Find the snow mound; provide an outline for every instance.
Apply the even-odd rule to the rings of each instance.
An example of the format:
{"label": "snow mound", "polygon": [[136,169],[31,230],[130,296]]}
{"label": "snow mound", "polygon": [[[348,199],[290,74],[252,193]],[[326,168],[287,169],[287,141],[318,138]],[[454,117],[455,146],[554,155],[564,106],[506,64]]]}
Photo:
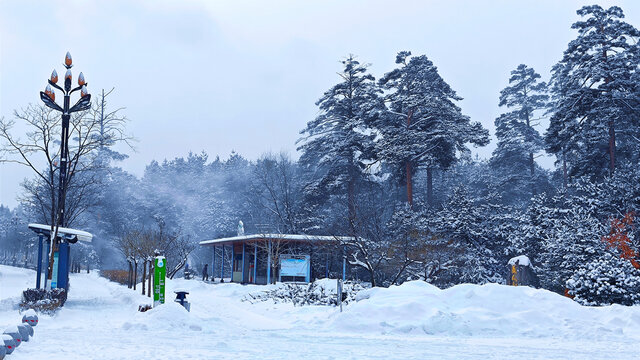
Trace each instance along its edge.
{"label": "snow mound", "polygon": [[126,322],[122,325],[123,329],[127,330],[131,328],[137,328],[145,330],[155,330],[174,329],[178,331],[190,330],[197,331],[202,331],[201,320],[193,316],[182,306],[178,303],[170,301],[145,312],[138,312],[134,317],[134,323]]}
{"label": "snow mound", "polygon": [[328,326],[335,330],[359,332],[470,336],[541,337],[604,338],[623,335],[640,338],[640,307],[628,307],[616,305],[605,307],[584,307],[570,299],[552,292],[526,287],[517,287],[494,284],[479,285],[463,284],[442,290],[423,281],[413,281],[388,288],[375,288],[362,291],[357,295],[357,302],[349,305],[343,313],[338,313],[329,321]]}

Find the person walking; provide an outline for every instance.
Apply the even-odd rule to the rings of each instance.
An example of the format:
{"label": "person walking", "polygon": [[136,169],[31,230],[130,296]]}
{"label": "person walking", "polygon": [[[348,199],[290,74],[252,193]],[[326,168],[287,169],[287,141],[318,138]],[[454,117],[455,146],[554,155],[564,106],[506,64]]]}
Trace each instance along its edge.
{"label": "person walking", "polygon": [[209,280],[208,273],[208,264],[205,264],[202,273],[203,277],[202,279],[203,281],[207,281]]}

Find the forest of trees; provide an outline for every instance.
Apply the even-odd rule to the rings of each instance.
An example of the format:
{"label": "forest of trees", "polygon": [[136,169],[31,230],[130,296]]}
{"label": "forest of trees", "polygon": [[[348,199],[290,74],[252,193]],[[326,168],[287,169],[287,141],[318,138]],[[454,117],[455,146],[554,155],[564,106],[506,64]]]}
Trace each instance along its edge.
{"label": "forest of trees", "polygon": [[[396,67],[376,78],[356,56],[345,57],[335,85],[325,91],[316,103],[319,116],[308,120],[296,145],[300,156],[267,153],[254,161],[234,152],[224,159],[199,153],[148,164],[140,179],[119,168],[119,161],[127,156],[112,151],[109,141],[94,150],[97,166],[89,166],[83,177],[98,185],[69,196],[81,197],[73,224],[95,234],[92,261],[90,248],[78,256],[100,268],[126,268],[126,258],[116,245],[130,232],[162,229],[192,243],[205,239],[234,235],[241,219],[248,234],[262,231],[351,236],[354,240],[345,243],[350,276],[382,286],[420,278],[443,288],[461,283],[505,282],[508,259],[523,254],[530,258],[543,288],[572,296],[583,304],[640,303],[640,236],[635,215],[640,207],[640,31],[625,21],[622,8],[586,6],[577,11],[580,19],[571,26],[577,33],[551,71],[548,83],[542,80],[541,71],[522,64],[503,76],[506,86],[495,98],[503,112],[495,119],[496,147],[489,160],[473,157],[471,149],[488,145],[490,132],[460,109],[460,96],[445,80],[427,55],[403,51],[395,55]],[[26,222],[49,222],[45,212],[38,208],[36,180],[25,180],[21,204],[13,210],[0,206],[0,257],[24,260],[36,239],[26,229]],[[189,260],[196,267],[211,261],[211,250],[194,247]],[[551,170],[539,166],[535,159],[546,154],[555,156],[555,168]],[[539,126],[543,118],[548,128]]]}

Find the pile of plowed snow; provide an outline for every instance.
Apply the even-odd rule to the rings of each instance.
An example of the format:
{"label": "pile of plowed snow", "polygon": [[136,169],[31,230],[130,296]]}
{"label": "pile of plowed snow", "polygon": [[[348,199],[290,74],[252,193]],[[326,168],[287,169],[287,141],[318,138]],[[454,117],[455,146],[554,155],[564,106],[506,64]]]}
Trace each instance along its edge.
{"label": "pile of plowed snow", "polygon": [[462,284],[443,290],[422,281],[411,281],[398,286],[368,289],[358,293],[357,301],[346,307],[345,311],[331,318],[328,326],[337,330],[362,332],[389,333],[405,333],[466,336],[533,337],[568,337],[580,339],[616,337],[622,336],[640,338],[640,306],[630,307],[617,305],[602,307],[584,307],[570,299],[549,291],[524,287],[514,287],[495,284],[480,285]]}

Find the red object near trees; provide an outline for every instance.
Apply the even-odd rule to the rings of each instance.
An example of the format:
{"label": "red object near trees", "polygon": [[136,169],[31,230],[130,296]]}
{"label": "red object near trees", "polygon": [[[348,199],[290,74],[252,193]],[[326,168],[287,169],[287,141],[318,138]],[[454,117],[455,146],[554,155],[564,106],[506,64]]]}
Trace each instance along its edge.
{"label": "red object near trees", "polygon": [[635,212],[627,212],[622,219],[614,218],[611,219],[611,230],[609,235],[603,237],[603,241],[607,244],[607,247],[617,249],[620,253],[621,258],[629,260],[636,269],[640,269],[640,265],[637,251],[630,246],[631,242],[627,234],[628,230],[634,226]]}

